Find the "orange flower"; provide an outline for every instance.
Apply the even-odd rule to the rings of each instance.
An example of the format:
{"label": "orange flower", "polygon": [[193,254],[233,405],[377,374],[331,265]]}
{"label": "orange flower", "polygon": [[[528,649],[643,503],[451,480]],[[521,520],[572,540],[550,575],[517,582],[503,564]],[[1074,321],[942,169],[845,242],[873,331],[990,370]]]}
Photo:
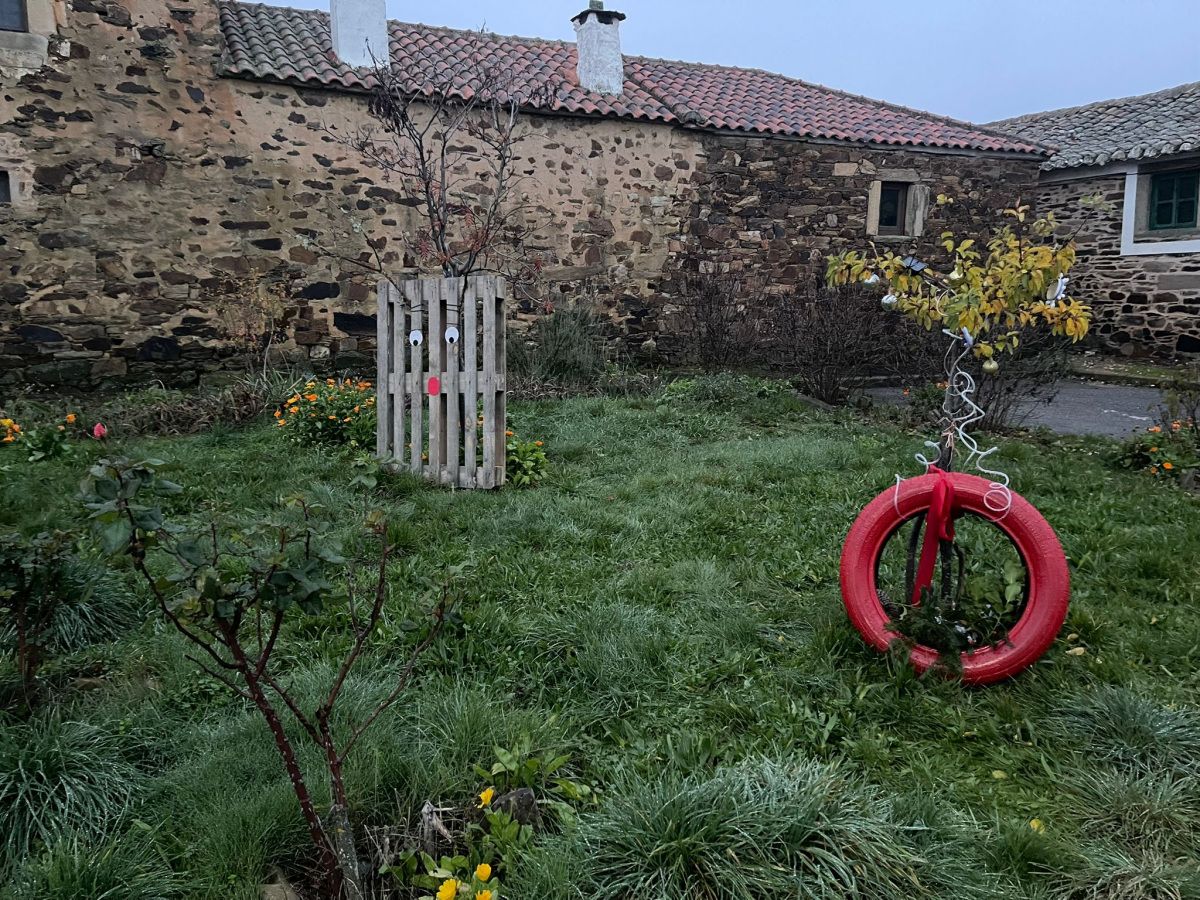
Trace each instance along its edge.
{"label": "orange flower", "polygon": [[14,433],[19,434],[22,432],[22,427],[18,424],[14,423],[11,427],[11,429]]}
{"label": "orange flower", "polygon": [[1174,467],[1172,463],[1168,461],[1163,463],[1163,468],[1168,471],[1172,471]]}
{"label": "orange flower", "polygon": [[297,406],[290,406],[288,410],[291,414],[295,414],[299,412],[299,407]]}
{"label": "orange flower", "polygon": [[73,424],[76,422],[77,418],[74,413],[69,413],[65,418],[66,424]]}
{"label": "orange flower", "polygon": [[305,399],[309,401],[315,403],[318,399],[318,395],[310,393],[305,396]]}
{"label": "orange flower", "polygon": [[515,433],[512,431],[506,431],[506,436],[511,437],[515,436]]}
{"label": "orange flower", "polygon": [[1149,452],[1154,453],[1158,452],[1160,449],[1156,446],[1152,447],[1151,447]]}
{"label": "orange flower", "polygon": [[360,413],[361,409],[361,407],[359,406],[355,406],[352,411],[356,414]]}
{"label": "orange flower", "polygon": [[276,410],[273,416],[277,419],[281,418],[283,414],[281,410]]}
{"label": "orange flower", "polygon": [[334,415],[329,415],[327,418],[332,421],[336,421],[337,417]]}
{"label": "orange flower", "polygon": [[277,427],[283,427],[287,424],[286,420],[282,419],[280,419],[277,423]]}
{"label": "orange flower", "polygon": [[1157,434],[1162,432],[1162,428],[1159,426],[1153,426],[1148,428],[1148,432],[1153,434]]}
{"label": "orange flower", "polygon": [[539,447],[543,447],[544,446],[544,442],[539,440],[535,442],[535,446]]}

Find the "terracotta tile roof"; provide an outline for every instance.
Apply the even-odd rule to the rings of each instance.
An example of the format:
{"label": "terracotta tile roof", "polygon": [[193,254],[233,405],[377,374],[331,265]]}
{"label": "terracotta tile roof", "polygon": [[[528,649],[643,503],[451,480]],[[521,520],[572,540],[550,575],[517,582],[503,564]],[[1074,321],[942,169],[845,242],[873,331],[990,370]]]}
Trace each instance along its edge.
{"label": "terracotta tile roof", "polygon": [[1046,170],[1105,165],[1111,162],[1155,157],[1163,155],[1200,150],[1200,81],[1148,94],[1026,115],[996,122],[992,126],[1055,148],[1059,151],[1042,165]]}
{"label": "terracotta tile roof", "polygon": [[[576,76],[575,43],[492,35],[391,21],[388,29],[392,64],[410,75],[411,88],[429,93],[443,88],[444,72],[460,70],[465,61],[511,73],[521,92],[545,98],[527,104],[542,111],[689,124],[705,128],[900,146],[1044,155],[1036,143],[965,123],[761,71],[626,56],[626,89],[620,98],[582,90]],[[343,64],[332,52],[328,13],[220,0],[220,22],[225,44],[221,73],[230,76],[350,90],[369,88],[370,73]]]}

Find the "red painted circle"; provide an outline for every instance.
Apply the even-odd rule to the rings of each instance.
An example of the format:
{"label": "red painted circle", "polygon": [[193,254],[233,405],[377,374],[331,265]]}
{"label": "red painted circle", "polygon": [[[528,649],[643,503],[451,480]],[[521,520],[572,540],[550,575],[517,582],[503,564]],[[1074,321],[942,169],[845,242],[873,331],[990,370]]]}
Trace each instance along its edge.
{"label": "red painted circle", "polygon": [[440,379],[436,376],[428,379],[427,386],[427,391],[430,396],[438,396],[441,392]]}
{"label": "red painted circle", "polygon": [[[1013,677],[1039,659],[1053,643],[1066,618],[1070,591],[1068,565],[1054,529],[1028,501],[1014,493],[1010,510],[999,520],[984,501],[992,486],[987,479],[962,473],[952,473],[956,510],[971,512],[991,521],[1015,544],[1028,569],[1029,593],[1023,614],[1010,631],[1007,643],[962,654],[963,681],[973,684],[989,684]],[[876,567],[886,541],[904,521],[930,508],[937,477],[928,475],[902,482],[898,498],[894,488],[882,492],[862,511],[847,537],[841,561],[841,586],[844,603],[854,626],[874,648],[883,651],[898,637],[879,599],[876,581]],[[909,657],[915,668],[922,672],[937,662],[937,650],[918,645]]]}

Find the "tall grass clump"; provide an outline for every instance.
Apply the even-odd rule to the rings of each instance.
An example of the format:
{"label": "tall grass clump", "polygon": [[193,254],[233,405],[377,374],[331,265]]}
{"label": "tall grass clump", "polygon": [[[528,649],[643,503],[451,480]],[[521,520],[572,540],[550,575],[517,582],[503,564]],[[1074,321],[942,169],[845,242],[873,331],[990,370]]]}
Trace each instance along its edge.
{"label": "tall grass clump", "polygon": [[1143,698],[1125,688],[1103,687],[1080,696],[1059,711],[1057,719],[1060,728],[1069,735],[1083,740],[1093,757],[1124,767],[1165,768],[1181,773],[1200,775],[1200,713],[1190,708],[1170,709]]}
{"label": "tall grass clump", "polygon": [[22,867],[7,888],[0,893],[0,900],[173,900],[183,896],[184,883],[149,845],[128,837],[94,847],[73,838],[54,845]]}
{"label": "tall grass clump", "polygon": [[705,776],[637,778],[617,785],[604,808],[581,821],[581,837],[589,870],[586,897],[611,898],[637,897],[646,900],[674,900],[690,896],[726,900],[765,900],[784,896],[812,900],[918,897],[924,890],[916,868],[921,861],[905,839],[888,806],[878,795],[842,775],[836,768],[805,760],[754,758]]}
{"label": "tall grass clump", "polygon": [[19,726],[0,727],[0,835],[4,835],[0,869],[36,851],[39,846],[72,836],[88,837],[102,835],[119,824],[134,794],[138,772],[122,758],[117,741],[108,733],[85,723],[43,719]]}

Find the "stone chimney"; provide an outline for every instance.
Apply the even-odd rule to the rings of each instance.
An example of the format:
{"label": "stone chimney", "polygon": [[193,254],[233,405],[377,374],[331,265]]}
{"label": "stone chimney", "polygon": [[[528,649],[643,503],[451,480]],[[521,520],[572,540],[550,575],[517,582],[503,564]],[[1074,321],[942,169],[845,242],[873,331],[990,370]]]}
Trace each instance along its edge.
{"label": "stone chimney", "polygon": [[355,67],[373,66],[376,62],[385,63],[389,57],[386,0],[330,0],[332,48],[335,54],[342,62]]}
{"label": "stone chimney", "polygon": [[605,10],[602,0],[591,0],[589,8],[573,18],[577,35],[578,65],[578,76],[581,86],[586,90],[609,95],[619,95],[623,93],[625,79],[623,58],[619,30],[621,21],[627,19],[624,13]]}

